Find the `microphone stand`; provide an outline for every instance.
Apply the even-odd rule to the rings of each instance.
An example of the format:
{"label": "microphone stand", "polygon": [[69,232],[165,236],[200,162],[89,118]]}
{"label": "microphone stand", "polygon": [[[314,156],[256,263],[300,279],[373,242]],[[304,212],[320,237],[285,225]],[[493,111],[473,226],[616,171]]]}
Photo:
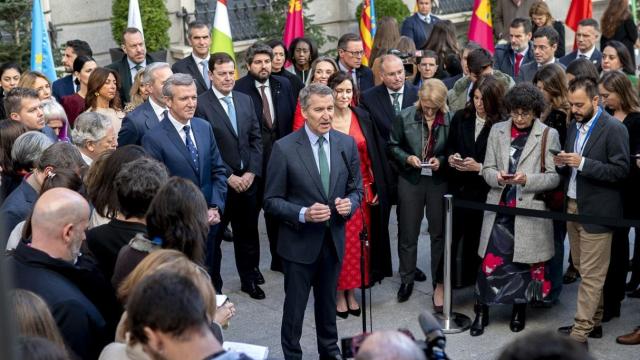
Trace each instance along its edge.
{"label": "microphone stand", "polygon": [[[362,227],[359,234],[360,246],[360,268],[361,282],[360,286],[362,303],[361,310],[362,308],[362,332],[366,334],[367,330],[366,320],[367,318],[366,301],[366,290],[365,277],[366,273],[365,266],[366,265],[365,258],[365,252],[368,245],[368,234],[365,213],[360,205],[359,209],[362,219]],[[348,180],[355,185],[355,178],[352,169],[343,150],[341,154],[346,167],[348,171]]]}

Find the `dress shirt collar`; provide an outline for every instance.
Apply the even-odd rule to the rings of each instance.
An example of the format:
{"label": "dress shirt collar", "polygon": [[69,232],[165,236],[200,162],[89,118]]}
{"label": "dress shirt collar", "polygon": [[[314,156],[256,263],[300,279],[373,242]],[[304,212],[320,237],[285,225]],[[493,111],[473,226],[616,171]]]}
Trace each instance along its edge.
{"label": "dress shirt collar", "polygon": [[265,86],[266,88],[270,88],[270,82],[268,78],[267,79],[264,83],[262,83],[257,80],[253,81],[255,82],[256,89],[257,87],[259,91],[261,86]]}
{"label": "dress shirt collar", "polygon": [[183,129],[185,125],[189,125],[191,128],[191,119],[188,120],[186,124],[181,123],[172,116],[171,112],[167,112],[167,117],[178,133],[182,138],[183,130]]}
{"label": "dress shirt collar", "polygon": [[348,73],[352,73],[350,72],[353,71],[355,72],[355,69],[351,69],[351,70],[345,65],[340,61],[338,61],[338,65],[340,70]]}
{"label": "dress shirt collar", "polygon": [[198,66],[201,66],[201,62],[204,61],[202,60],[207,61],[207,65],[210,57],[210,55],[209,55],[205,58],[201,58],[195,55],[196,54],[192,52],[192,57]]}
{"label": "dress shirt collar", "polygon": [[586,56],[587,59],[591,59],[591,57],[595,51],[595,45],[588,51],[583,53],[578,50],[576,55],[576,59],[579,59],[580,57],[580,55],[582,55]]}
{"label": "dress shirt collar", "polygon": [[142,62],[138,64],[137,64],[132,61],[127,57],[127,59],[128,65],[130,70],[134,70],[136,66],[136,65],[140,65],[142,68],[146,67],[146,59]]}
{"label": "dress shirt collar", "polygon": [[584,123],[576,122],[576,126],[579,132],[588,132],[591,126],[592,126],[595,119],[598,115],[599,111],[599,107],[594,110],[596,110],[593,116],[588,122]]}
{"label": "dress shirt collar", "polygon": [[430,23],[432,22],[431,13],[424,15],[418,12],[417,13],[418,15],[421,20],[426,23]]}
{"label": "dress shirt collar", "polygon": [[404,93],[404,83],[403,85],[399,90],[395,91],[388,88],[386,88],[389,94],[389,96],[393,96],[394,93],[398,93],[402,96]]}
{"label": "dress shirt collar", "polygon": [[149,102],[154,112],[158,117],[158,119],[162,120],[162,118],[161,116],[164,111],[168,109],[156,103],[153,99],[153,97],[149,96]]}
{"label": "dress shirt collar", "polygon": [[[320,136],[317,135],[312,131],[311,130],[305,122],[304,128],[312,146],[317,144],[318,140]],[[327,133],[323,135],[324,139],[329,143],[329,132],[327,132]]]}
{"label": "dress shirt collar", "polygon": [[[223,94],[214,87],[212,85],[211,89],[218,100],[222,100],[227,96],[232,98],[233,100],[232,92],[229,92],[228,96]],[[265,83],[265,84],[268,88],[268,84]],[[262,86],[262,84],[258,85],[256,86]]]}
{"label": "dress shirt collar", "polygon": [[554,56],[552,59],[547,62],[542,64],[538,64],[538,67],[541,67],[545,65],[552,64],[556,62],[556,58]]}

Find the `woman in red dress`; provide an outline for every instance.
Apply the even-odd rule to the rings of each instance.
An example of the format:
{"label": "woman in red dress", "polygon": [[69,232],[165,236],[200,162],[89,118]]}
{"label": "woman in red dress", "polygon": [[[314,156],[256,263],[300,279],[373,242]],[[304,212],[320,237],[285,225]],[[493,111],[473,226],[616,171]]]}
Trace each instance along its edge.
{"label": "woman in red dress", "polygon": [[88,81],[91,74],[97,65],[94,59],[88,56],[81,55],[74,60],[73,67],[76,84],[79,85],[77,93],[65,96],[61,99],[61,103],[66,112],[69,124],[72,128],[78,115],[86,110],[86,105],[85,100],[88,89]]}
{"label": "woman in red dress", "polygon": [[366,113],[350,106],[354,95],[353,79],[347,74],[340,71],[330,77],[328,84],[334,91],[335,105],[332,125],[333,129],[352,136],[356,143],[360,158],[360,170],[362,177],[364,196],[361,207],[355,212],[347,223],[345,229],[345,249],[343,261],[338,283],[337,299],[336,304],[338,317],[345,318],[350,314],[358,317],[361,311],[355,296],[355,290],[361,286],[361,256],[364,256],[365,274],[364,284],[368,287],[370,279],[370,254],[369,243],[365,244],[364,253],[361,254],[360,234],[364,230],[371,235],[371,215],[372,207],[379,208],[378,195],[374,188],[386,188],[385,176],[374,177],[374,167],[371,159],[378,156],[376,133]]}

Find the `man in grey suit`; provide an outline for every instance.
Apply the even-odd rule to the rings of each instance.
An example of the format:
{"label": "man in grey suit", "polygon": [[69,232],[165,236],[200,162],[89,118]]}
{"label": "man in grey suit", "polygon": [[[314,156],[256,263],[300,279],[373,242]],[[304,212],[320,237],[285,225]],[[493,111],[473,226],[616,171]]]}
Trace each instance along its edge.
{"label": "man in grey suit", "polygon": [[184,73],[189,74],[196,80],[197,92],[199,96],[207,90],[211,88],[211,82],[208,76],[209,71],[210,47],[211,41],[209,25],[207,23],[199,21],[195,21],[190,23],[188,28],[189,42],[192,48],[192,54],[184,58],[173,64],[172,69],[174,73]]}
{"label": "man in grey suit", "polygon": [[299,343],[306,305],[311,287],[313,287],[317,341],[320,359],[333,359],[340,358],[337,342],[338,337],[336,325],[336,297],[337,281],[344,253],[345,224],[351,214],[359,208],[363,192],[362,188],[358,152],[353,138],[331,129],[334,105],[333,91],[325,85],[311,84],[301,91],[299,97],[305,124],[303,128],[275,142],[267,168],[264,202],[265,211],[279,220],[278,254],[282,257],[285,280],[285,297],[281,333],[282,348],[286,359],[302,359],[302,351]]}
{"label": "man in grey suit", "polygon": [[[598,104],[599,98],[595,81],[580,76],[569,83],[569,100],[574,120],[569,126],[564,151],[559,153],[554,159],[558,172],[564,175],[567,209],[567,213],[606,217],[622,217],[622,201],[619,189],[620,181],[626,177],[629,171],[630,155],[628,133],[626,128],[621,122],[607,114]],[[603,313],[603,304],[602,291],[609,264],[612,238],[612,229],[601,225],[572,222],[566,222],[573,262],[582,276],[577,299],[577,306],[574,325],[559,328],[560,332],[570,334],[572,339],[586,345],[587,337],[597,332],[602,333],[600,325]]]}
{"label": "man in grey suit", "polygon": [[144,86],[147,86],[149,90],[149,99],[126,115],[123,120],[121,128],[118,134],[118,146],[123,146],[131,144],[140,145],[143,137],[148,130],[156,126],[166,115],[167,109],[162,91],[163,86],[166,81],[173,73],[169,65],[163,62],[156,62],[147,66],[142,81]]}
{"label": "man in grey suit", "polygon": [[546,64],[556,63],[564,69],[565,67],[555,56],[555,52],[557,48],[559,40],[559,35],[556,30],[549,26],[538,28],[533,35],[533,49],[535,62],[534,60],[521,66],[519,73],[515,80],[518,83],[526,81],[527,82],[532,82],[535,75],[539,68]]}

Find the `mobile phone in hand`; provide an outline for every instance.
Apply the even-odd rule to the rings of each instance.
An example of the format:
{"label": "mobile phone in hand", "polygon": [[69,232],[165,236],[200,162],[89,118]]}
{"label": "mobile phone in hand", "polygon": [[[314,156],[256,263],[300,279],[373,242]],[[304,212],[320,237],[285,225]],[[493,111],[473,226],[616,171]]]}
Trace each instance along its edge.
{"label": "mobile phone in hand", "polygon": [[562,150],[550,149],[549,148],[549,152],[550,152],[555,156],[557,156],[561,151]]}
{"label": "mobile phone in hand", "polygon": [[423,168],[430,168],[433,166],[430,163],[426,162],[421,162],[420,167]]}
{"label": "mobile phone in hand", "polygon": [[513,178],[517,175],[513,174],[506,174],[502,175],[502,178],[506,180],[514,179]]}

